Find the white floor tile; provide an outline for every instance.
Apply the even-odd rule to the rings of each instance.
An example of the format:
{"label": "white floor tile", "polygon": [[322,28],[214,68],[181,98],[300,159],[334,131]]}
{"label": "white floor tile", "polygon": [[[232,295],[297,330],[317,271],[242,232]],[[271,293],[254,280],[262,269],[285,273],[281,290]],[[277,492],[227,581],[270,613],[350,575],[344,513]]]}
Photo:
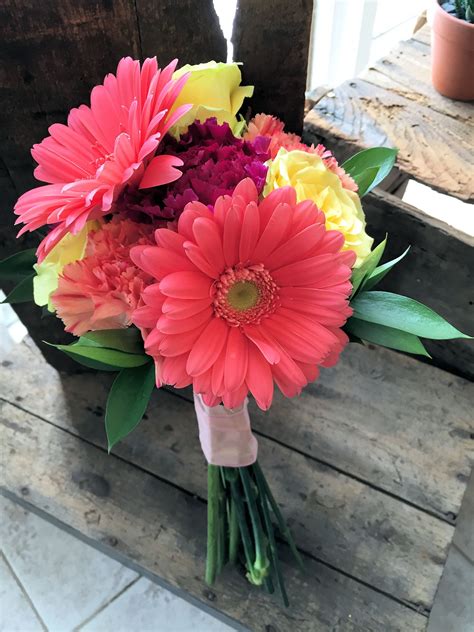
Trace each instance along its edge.
{"label": "white floor tile", "polygon": [[141,579],[84,626],[80,628],[81,632],[130,632],[134,631],[145,632],[224,632],[231,631],[230,627],[166,590],[144,578]]}
{"label": "white floor tile", "polygon": [[[50,632],[68,632],[88,618],[132,582],[138,575],[120,564],[74,537],[10,501],[0,497],[0,537],[4,553],[12,568]],[[4,632],[12,632],[9,628]],[[27,632],[24,627],[22,632]]]}
{"label": "white floor tile", "polygon": [[43,628],[25,596],[2,556],[0,556],[0,632],[41,632]]}

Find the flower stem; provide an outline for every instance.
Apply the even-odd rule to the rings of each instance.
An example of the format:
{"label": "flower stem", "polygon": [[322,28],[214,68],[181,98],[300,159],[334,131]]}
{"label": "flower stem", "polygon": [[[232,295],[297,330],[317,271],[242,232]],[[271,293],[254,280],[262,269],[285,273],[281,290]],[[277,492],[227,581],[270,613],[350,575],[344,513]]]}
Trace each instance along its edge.
{"label": "flower stem", "polygon": [[229,500],[229,507],[230,505],[229,514],[229,561],[232,565],[236,564],[238,552],[239,542],[239,529],[237,511],[235,502],[232,496]]}
{"label": "flower stem", "polygon": [[257,471],[253,468],[259,494],[259,504],[263,514],[265,525],[269,540],[269,546],[272,564],[274,569],[282,597],[285,606],[289,608],[289,602],[280,566],[276,544],[273,527],[267,502],[267,496],[265,486],[262,479],[261,473]]}
{"label": "flower stem", "polygon": [[261,579],[254,577],[253,570],[252,558],[253,546],[245,515],[245,508],[242,499],[242,492],[240,488],[237,468],[224,468],[226,479],[230,484],[231,488],[232,499],[235,505],[237,518],[245,556],[247,570],[248,570],[247,576],[250,582],[257,585],[261,585]]}
{"label": "flower stem", "polygon": [[277,520],[280,531],[285,538],[297,562],[301,569],[303,568],[303,562],[289,529],[272,494],[271,490],[257,461],[253,465],[255,474],[260,480],[265,490],[266,495]]}
{"label": "flower stem", "polygon": [[219,488],[218,491],[218,524],[217,531],[218,529],[217,550],[217,575],[220,574],[225,564],[226,558],[226,502],[225,491],[221,477],[220,467],[218,469],[217,476]]}
{"label": "flower stem", "polygon": [[208,517],[207,540],[207,552],[205,580],[208,585],[214,584],[216,578],[217,568],[217,544],[219,536],[219,492],[220,490],[219,467],[209,464],[208,467]]}
{"label": "flower stem", "polygon": [[255,561],[253,568],[255,574],[264,578],[268,573],[269,562],[266,553],[266,544],[264,538],[262,525],[258,511],[254,489],[254,484],[250,476],[248,468],[242,466],[239,471],[245,493],[253,531],[255,544]]}

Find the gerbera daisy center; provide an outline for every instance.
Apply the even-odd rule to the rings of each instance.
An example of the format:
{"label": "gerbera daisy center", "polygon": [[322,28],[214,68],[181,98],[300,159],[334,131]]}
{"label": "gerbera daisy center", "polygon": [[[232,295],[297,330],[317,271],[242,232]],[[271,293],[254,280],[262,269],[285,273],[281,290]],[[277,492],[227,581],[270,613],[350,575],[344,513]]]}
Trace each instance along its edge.
{"label": "gerbera daisy center", "polygon": [[259,297],[259,293],[257,285],[251,281],[242,281],[234,284],[229,290],[227,296],[227,300],[230,306],[238,310],[245,310],[254,307],[258,301]]}
{"label": "gerbera daisy center", "polygon": [[258,324],[262,318],[268,316],[274,312],[279,304],[278,287],[269,272],[260,264],[247,267],[237,266],[226,270],[215,283],[214,309],[217,316],[223,318],[232,326],[238,326],[248,324]]}

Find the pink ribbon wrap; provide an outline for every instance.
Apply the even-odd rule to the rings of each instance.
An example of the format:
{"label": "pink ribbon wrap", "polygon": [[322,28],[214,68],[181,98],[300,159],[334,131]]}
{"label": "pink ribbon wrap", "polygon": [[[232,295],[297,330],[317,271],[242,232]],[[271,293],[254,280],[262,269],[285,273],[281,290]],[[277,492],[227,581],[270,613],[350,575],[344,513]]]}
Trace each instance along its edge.
{"label": "pink ribbon wrap", "polygon": [[199,428],[199,436],[203,452],[209,464],[228,467],[245,467],[255,462],[257,458],[258,445],[257,440],[251,431],[248,409],[248,398],[243,405],[234,409],[228,409],[221,405],[213,407],[207,406],[203,401],[201,395],[194,393],[194,402]]}

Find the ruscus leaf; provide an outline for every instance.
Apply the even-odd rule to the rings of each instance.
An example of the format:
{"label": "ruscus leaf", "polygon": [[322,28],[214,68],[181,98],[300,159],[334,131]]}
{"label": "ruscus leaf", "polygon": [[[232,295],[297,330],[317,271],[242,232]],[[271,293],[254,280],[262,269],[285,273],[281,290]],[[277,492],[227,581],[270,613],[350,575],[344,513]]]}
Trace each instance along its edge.
{"label": "ruscus leaf", "polygon": [[364,284],[364,290],[368,290],[371,289],[380,282],[393,267],[397,264],[406,256],[410,249],[410,245],[400,256],[377,267],[373,271],[365,281]]}
{"label": "ruscus leaf", "polygon": [[16,304],[31,301],[33,300],[33,279],[36,274],[32,273],[28,276],[23,278],[17,286],[11,290],[11,291],[2,302],[10,304]]}
{"label": "ruscus leaf", "polygon": [[361,197],[368,193],[386,177],[394,166],[398,150],[393,148],[379,147],[364,150],[356,154],[343,163],[342,167],[354,180],[359,187],[358,194]]}
{"label": "ruscus leaf", "polygon": [[430,357],[419,338],[413,334],[382,325],[368,322],[352,317],[347,322],[344,328],[347,333],[359,339],[385,347],[410,353]]}
{"label": "ruscus leaf", "polygon": [[134,354],[112,349],[108,349],[95,346],[86,346],[79,343],[74,343],[70,345],[51,345],[69,355],[77,361],[91,368],[100,368],[106,370],[119,370],[125,368],[132,368],[144,365],[150,362],[150,357],[144,354]]}
{"label": "ruscus leaf", "polygon": [[0,280],[15,281],[21,281],[26,277],[33,275],[33,266],[37,261],[35,249],[28,249],[16,253],[0,261]]}
{"label": "ruscus leaf", "polygon": [[353,316],[360,320],[382,325],[410,333],[424,338],[435,339],[472,338],[457,329],[430,308],[413,299],[388,292],[378,291],[365,291],[358,295],[350,304],[354,311]]}
{"label": "ruscus leaf", "polygon": [[130,327],[125,329],[112,329],[89,332],[83,335],[80,340],[83,344],[84,339],[95,346],[118,350],[130,353],[143,353],[143,343],[141,335],[138,329],[134,327]]}
{"label": "ruscus leaf", "polygon": [[109,452],[115,444],[129,434],[140,422],[145,412],[155,384],[155,373],[153,364],[149,363],[140,367],[123,369],[116,378],[111,388],[107,401],[105,421]]}
{"label": "ruscus leaf", "polygon": [[353,287],[351,297],[355,296],[357,292],[362,290],[365,285],[367,279],[372,273],[377,266],[384,252],[388,238],[386,237],[366,258],[360,267],[353,270],[351,278],[351,282]]}

